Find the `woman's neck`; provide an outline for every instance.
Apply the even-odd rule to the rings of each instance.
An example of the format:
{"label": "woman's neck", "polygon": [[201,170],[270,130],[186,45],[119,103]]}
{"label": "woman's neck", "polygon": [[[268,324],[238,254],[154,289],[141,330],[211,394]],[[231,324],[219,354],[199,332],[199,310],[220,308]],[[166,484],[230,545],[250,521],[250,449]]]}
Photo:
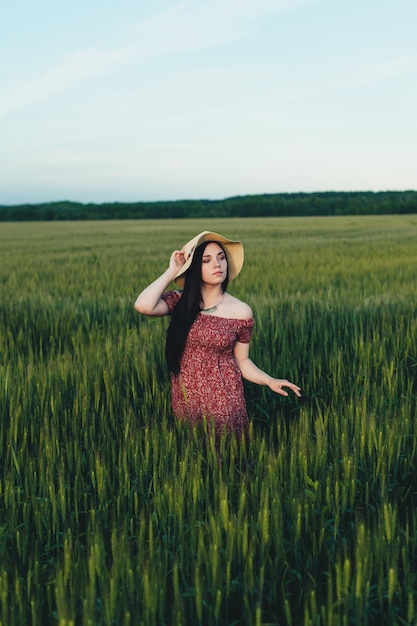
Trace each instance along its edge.
{"label": "woman's neck", "polygon": [[207,287],[202,287],[201,291],[201,295],[203,304],[202,309],[208,309],[212,307],[217,306],[224,297],[224,293],[222,287],[217,285],[213,288]]}

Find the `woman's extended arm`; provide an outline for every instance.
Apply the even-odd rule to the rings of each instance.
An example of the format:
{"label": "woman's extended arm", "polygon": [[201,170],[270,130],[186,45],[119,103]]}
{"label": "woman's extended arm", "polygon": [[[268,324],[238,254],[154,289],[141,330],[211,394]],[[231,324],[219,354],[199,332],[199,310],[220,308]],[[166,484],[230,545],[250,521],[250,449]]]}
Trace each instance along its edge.
{"label": "woman's extended arm", "polygon": [[174,279],[176,275],[184,264],[184,252],[176,250],[171,255],[169,266],[166,271],[142,291],[137,298],[134,306],[137,311],[148,316],[163,316],[169,313],[168,306],[165,301],[161,299],[161,296]]}
{"label": "woman's extended arm", "polygon": [[290,389],[299,397],[301,396],[300,387],[285,379],[277,379],[272,377],[260,369],[253,363],[249,357],[249,343],[236,342],[234,350],[234,356],[242,375],[245,379],[256,384],[268,386],[272,391],[284,396],[288,396],[288,392],[283,389],[283,387]]}

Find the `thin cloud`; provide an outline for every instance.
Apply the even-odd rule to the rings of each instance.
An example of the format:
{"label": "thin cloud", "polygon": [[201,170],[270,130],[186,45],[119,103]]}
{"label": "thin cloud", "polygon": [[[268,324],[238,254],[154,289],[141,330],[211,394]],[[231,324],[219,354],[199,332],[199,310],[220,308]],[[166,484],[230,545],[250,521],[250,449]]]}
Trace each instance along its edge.
{"label": "thin cloud", "polygon": [[[259,0],[255,3],[251,0],[216,0],[209,3],[201,0],[187,0],[166,11],[141,21],[119,35],[120,44],[116,46],[100,45],[76,52],[50,70],[9,90],[4,89],[0,101],[0,116],[33,104],[45,101],[87,80],[108,74],[118,67],[158,56],[196,50],[212,49],[245,38],[256,27],[253,20],[284,11],[293,10],[302,5],[309,4],[318,0]],[[125,43],[127,37],[132,43]]]}
{"label": "thin cloud", "polygon": [[[327,73],[322,74],[320,80],[316,77],[314,82],[302,81],[290,88],[286,88],[280,94],[272,93],[268,98],[264,96],[241,99],[237,102],[233,101],[219,105],[189,111],[185,114],[157,117],[137,126],[136,129],[145,129],[168,126],[173,127],[178,125],[223,117],[236,119],[237,114],[242,117],[251,115],[255,112],[260,113],[269,111],[292,102],[301,102],[314,98],[318,98],[327,94],[334,94],[360,88],[365,88],[378,83],[382,83],[396,77],[414,73],[417,68],[417,57],[401,57],[388,60],[376,65],[345,67],[337,80],[330,79]],[[272,83],[274,77],[265,71],[264,84]],[[227,72],[223,76],[223,80],[227,80]]]}
{"label": "thin cloud", "polygon": [[111,51],[102,51],[98,49],[87,49],[70,56],[63,62],[37,78],[29,80],[6,93],[0,98],[0,116],[35,103],[44,101],[57,94],[67,90],[75,85],[92,77],[105,74],[112,68],[118,66],[122,60],[122,55],[117,50]]}
{"label": "thin cloud", "polygon": [[417,67],[417,57],[413,56],[403,56],[398,58],[389,60],[378,64],[368,66],[366,69],[367,74],[372,78],[381,79],[407,75],[416,71]]}

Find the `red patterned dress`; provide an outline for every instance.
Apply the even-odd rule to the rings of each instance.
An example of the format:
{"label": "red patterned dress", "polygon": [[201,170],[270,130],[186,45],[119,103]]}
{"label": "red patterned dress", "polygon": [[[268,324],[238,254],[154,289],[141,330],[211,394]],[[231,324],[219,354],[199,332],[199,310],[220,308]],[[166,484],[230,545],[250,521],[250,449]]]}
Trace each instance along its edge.
{"label": "red patterned dress", "polygon": [[[200,313],[190,328],[181,360],[179,377],[172,376],[172,408],[176,417],[186,420],[193,424],[200,423],[205,418],[214,423],[216,431],[219,435],[224,429],[239,435],[245,430],[248,424],[248,419],[241,373],[235,360],[233,350],[236,342],[249,343],[254,323],[253,319],[231,319]],[[171,313],[181,296],[178,292],[170,291],[162,295]]]}

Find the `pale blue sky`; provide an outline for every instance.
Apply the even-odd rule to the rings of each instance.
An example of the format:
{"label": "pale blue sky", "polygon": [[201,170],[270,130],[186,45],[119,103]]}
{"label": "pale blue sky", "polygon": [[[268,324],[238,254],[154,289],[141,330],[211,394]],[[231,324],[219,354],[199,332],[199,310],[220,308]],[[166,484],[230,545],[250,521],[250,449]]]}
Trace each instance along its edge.
{"label": "pale blue sky", "polygon": [[62,200],[89,202],[207,198],[218,199],[237,195],[286,192],[417,189],[417,2],[413,0],[148,0],[73,0],[61,3],[54,0],[18,0],[2,8],[0,22],[0,204]]}

